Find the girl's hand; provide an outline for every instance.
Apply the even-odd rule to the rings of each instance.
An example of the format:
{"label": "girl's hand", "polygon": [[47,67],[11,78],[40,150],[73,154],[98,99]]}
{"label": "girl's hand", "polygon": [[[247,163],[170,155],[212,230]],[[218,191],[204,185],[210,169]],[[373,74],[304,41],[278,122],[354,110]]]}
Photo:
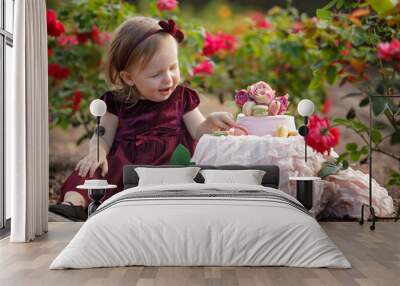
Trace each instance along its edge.
{"label": "girl's hand", "polygon": [[206,120],[209,123],[214,127],[219,128],[223,130],[228,130],[233,127],[237,127],[236,123],[232,114],[228,112],[214,112],[210,114],[209,114]]}
{"label": "girl's hand", "polygon": [[78,162],[75,168],[75,172],[79,170],[78,174],[82,177],[86,177],[89,171],[89,175],[91,178],[99,166],[102,170],[101,176],[102,174],[103,178],[108,172],[108,164],[105,152],[100,151],[99,156],[99,162],[97,162],[97,153],[95,152],[91,152],[86,156]]}

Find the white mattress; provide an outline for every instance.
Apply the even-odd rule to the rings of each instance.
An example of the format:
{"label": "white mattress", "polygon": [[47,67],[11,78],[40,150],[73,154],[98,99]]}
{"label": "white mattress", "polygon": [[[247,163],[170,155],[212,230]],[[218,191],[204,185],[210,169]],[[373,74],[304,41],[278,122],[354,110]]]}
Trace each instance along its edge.
{"label": "white mattress", "polygon": [[[131,265],[160,266],[279,266],[351,268],[350,264],[341,252],[330,239],[314,218],[294,204],[300,204],[293,198],[278,190],[261,186],[232,184],[194,184],[144,186],[128,189],[115,195],[102,204],[96,213],[85,222],[72,240],[50,265],[50,269],[106,267],[126,266]],[[251,190],[266,192],[273,199],[228,196],[224,197],[211,197],[181,196],[154,198],[130,198],[130,196],[137,196],[137,192],[174,190],[206,192],[210,188],[216,191],[228,191]],[[146,195],[150,193],[138,193]],[[284,199],[289,200],[287,204]]]}

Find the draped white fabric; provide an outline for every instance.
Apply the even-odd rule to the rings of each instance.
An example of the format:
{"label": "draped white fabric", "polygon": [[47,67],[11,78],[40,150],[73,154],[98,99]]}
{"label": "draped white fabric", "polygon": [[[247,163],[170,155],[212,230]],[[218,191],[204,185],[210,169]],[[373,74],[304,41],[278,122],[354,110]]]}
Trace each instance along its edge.
{"label": "draped white fabric", "polygon": [[46,8],[45,0],[20,0],[15,2],[14,35],[14,46],[13,50],[15,62],[13,76],[13,93],[6,100],[6,188],[11,188],[11,231],[10,242],[28,242],[43,234],[48,228],[48,217],[47,212],[48,206],[49,174],[48,149],[49,151],[48,134],[48,89],[47,66],[47,41]]}

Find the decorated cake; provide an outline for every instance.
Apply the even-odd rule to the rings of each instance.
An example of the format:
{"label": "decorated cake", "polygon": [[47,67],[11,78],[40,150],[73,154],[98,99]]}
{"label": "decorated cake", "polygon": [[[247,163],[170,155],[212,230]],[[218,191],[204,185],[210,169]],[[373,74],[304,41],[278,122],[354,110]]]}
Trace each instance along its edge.
{"label": "decorated cake", "polygon": [[247,89],[243,89],[236,92],[235,99],[236,104],[240,107],[242,112],[237,116],[237,125],[246,129],[249,135],[263,136],[268,135],[282,137],[297,135],[294,117],[289,115],[284,114],[287,110],[289,103],[288,99],[289,95],[287,94],[277,97],[275,91],[266,82],[261,81],[249,86]]}

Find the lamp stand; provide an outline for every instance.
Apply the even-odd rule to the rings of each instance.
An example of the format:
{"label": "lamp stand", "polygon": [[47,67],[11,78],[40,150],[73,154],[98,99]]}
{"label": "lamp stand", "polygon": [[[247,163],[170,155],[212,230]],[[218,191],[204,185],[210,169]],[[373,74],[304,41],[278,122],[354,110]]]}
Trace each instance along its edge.
{"label": "lamp stand", "polygon": [[304,125],[300,126],[300,128],[298,130],[300,135],[304,137],[305,149],[305,162],[307,162],[307,143],[308,127],[307,128],[308,122],[308,118],[306,115],[304,118]]}
{"label": "lamp stand", "polygon": [[376,221],[375,210],[372,204],[372,141],[371,137],[372,127],[372,100],[370,100],[369,109],[369,151],[368,155],[369,171],[369,204],[362,204],[361,209],[361,218],[359,222],[361,226],[364,222],[364,208],[367,207],[370,211],[370,213],[372,217],[372,223],[370,227],[371,230],[375,230],[375,223]]}

